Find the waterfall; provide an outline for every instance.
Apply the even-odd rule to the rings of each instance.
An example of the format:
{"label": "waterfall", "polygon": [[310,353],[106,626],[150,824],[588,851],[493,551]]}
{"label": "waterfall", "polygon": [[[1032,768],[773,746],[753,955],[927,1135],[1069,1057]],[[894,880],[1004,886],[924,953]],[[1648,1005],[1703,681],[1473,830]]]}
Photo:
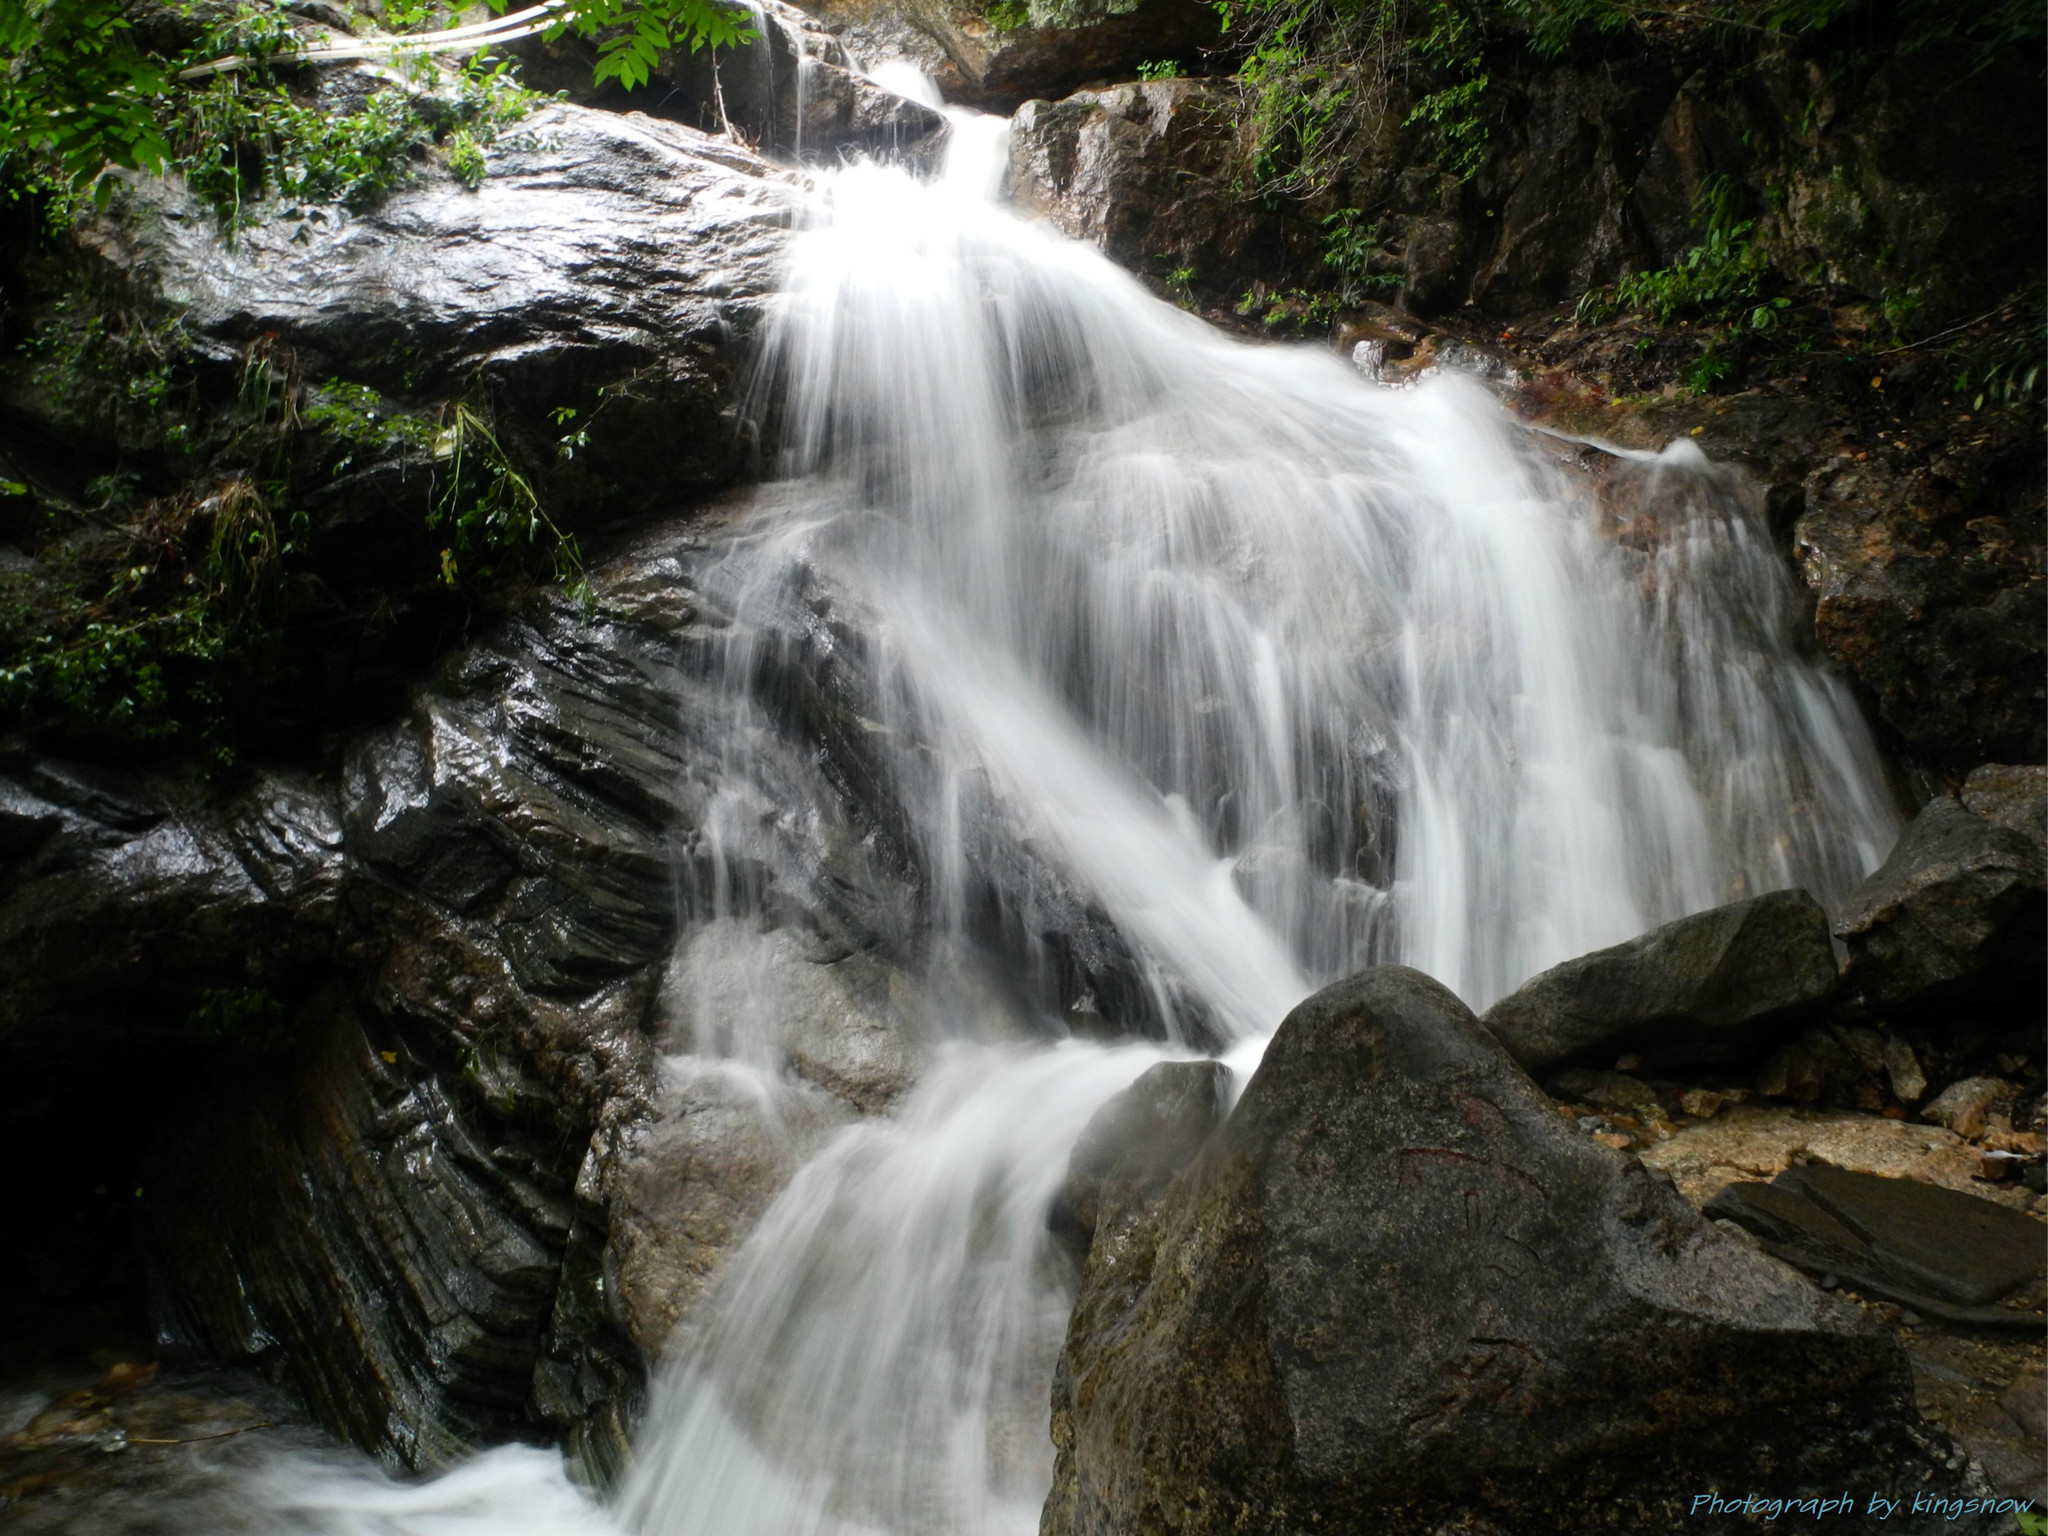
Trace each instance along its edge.
{"label": "waterfall", "polygon": [[[1095,252],[1021,219],[995,201],[1004,124],[957,113],[949,168],[934,180],[867,163],[821,175],[762,358],[772,477],[706,581],[727,622],[713,659],[731,724],[699,879],[687,880],[678,1070],[743,1073],[771,1107],[800,1095],[759,1042],[776,997],[754,848],[777,796],[764,755],[782,727],[756,692],[795,663],[775,652],[793,606],[811,603],[810,644],[856,654],[873,819],[894,829],[919,874],[921,1007],[940,1043],[903,1103],[827,1137],[749,1237],[661,1378],[612,1519],[648,1536],[1025,1536],[1048,1484],[1047,1390],[1071,1282],[1046,1240],[1045,1213],[1088,1116],[1156,1059],[1212,1051],[1247,1070],[1287,1009],[1316,985],[1373,962],[1416,964],[1481,1009],[1540,968],[1714,903],[1798,883],[1834,899],[1878,861],[1898,829],[1869,738],[1843,685],[1799,656],[1792,580],[1737,484],[1686,444],[1626,464],[1603,499],[1475,381],[1446,369],[1388,388],[1318,348],[1244,345],[1161,302]],[[1099,927],[1087,966],[1047,949],[1047,912],[1084,910]],[[1149,1044],[1060,1038],[1086,1014]]]}

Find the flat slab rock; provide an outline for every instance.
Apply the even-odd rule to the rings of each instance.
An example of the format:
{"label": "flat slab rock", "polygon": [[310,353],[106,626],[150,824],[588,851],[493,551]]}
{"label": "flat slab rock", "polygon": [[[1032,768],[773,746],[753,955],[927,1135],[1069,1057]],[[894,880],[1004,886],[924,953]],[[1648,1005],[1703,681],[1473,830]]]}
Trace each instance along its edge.
{"label": "flat slab rock", "polygon": [[[1912,1407],[1910,1372],[1896,1340],[1748,1243],[1706,1221],[1639,1161],[1576,1134],[1461,1002],[1420,972],[1385,966],[1341,982],[1300,1005],[1282,1026],[1234,1111],[1143,1219],[1091,1247],[1055,1388],[1055,1475],[1041,1536],[1290,1536],[1309,1531],[1418,1536],[1750,1530],[1739,1514],[1691,1511],[1689,1496],[1710,1488],[1766,1490],[1774,1497],[1837,1495],[1844,1488],[1970,1491],[1967,1465]],[[1993,1519],[1868,1521],[1837,1511],[1828,1530],[1999,1529]]]}
{"label": "flat slab rock", "polygon": [[1788,1168],[1769,1184],[1742,1183],[1729,1186],[1706,1207],[1707,1216],[1733,1221],[1772,1243],[1771,1251],[1803,1267],[1834,1272],[1900,1302],[1938,1315],[1952,1307],[1981,1309],[2032,1279],[2043,1266],[2045,1233],[2042,1224],[2021,1213],[1969,1195],[1922,1182],[1818,1165]]}

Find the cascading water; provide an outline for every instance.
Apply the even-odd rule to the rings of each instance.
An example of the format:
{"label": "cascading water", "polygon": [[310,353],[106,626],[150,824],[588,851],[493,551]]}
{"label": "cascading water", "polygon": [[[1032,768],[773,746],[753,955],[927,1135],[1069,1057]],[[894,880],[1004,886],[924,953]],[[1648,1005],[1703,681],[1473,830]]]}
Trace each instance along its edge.
{"label": "cascading water", "polygon": [[[1870,744],[1844,689],[1795,655],[1790,581],[1728,480],[1688,445],[1638,462],[1604,507],[1476,383],[1441,369],[1409,388],[1380,388],[1323,351],[1239,345],[1158,301],[1095,253],[1018,219],[994,202],[1003,124],[962,115],[942,177],[858,164],[821,178],[764,359],[784,443],[775,484],[710,577],[730,620],[718,658],[732,730],[672,988],[687,1072],[738,1072],[772,1105],[799,1099],[752,1027],[775,1013],[773,919],[737,848],[776,800],[757,745],[783,729],[753,700],[794,593],[825,594],[831,643],[858,650],[873,785],[921,878],[922,1013],[943,1041],[894,1115],[844,1128],[808,1161],[744,1245],[659,1387],[613,1518],[648,1536],[997,1536],[1034,1530],[1049,1471],[1045,1403],[1067,1302],[1044,1222],[1073,1140],[1099,1105],[1164,1054],[1224,1050],[1245,1069],[1287,1009],[1317,983],[1383,960],[1419,965],[1481,1008],[1539,968],[1713,903],[1794,883],[1833,898],[1876,864],[1897,830]],[[1065,903],[1099,927],[1087,965],[1047,948],[1045,914]],[[1162,1044],[1049,1043],[1090,1012]]]}

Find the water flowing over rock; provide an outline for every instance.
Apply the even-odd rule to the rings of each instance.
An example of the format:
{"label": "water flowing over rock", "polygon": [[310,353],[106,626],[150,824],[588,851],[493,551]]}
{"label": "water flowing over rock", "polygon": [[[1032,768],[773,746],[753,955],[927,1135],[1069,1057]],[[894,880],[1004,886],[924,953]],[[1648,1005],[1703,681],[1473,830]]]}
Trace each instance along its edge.
{"label": "water flowing over rock", "polygon": [[[831,977],[784,1017],[787,1051],[819,1086],[804,1102],[764,1113],[759,1092],[663,1067],[661,1052],[692,1049],[695,1011],[672,972],[677,880],[715,882],[717,819],[707,775],[722,750],[724,713],[679,661],[718,642],[691,584],[701,546],[668,531],[593,569],[591,606],[558,599],[450,663],[404,721],[355,742],[334,783],[268,774],[220,808],[155,775],[16,758],[1,783],[12,863],[0,910],[7,1057],[23,1146],[62,1135],[84,1110],[70,1078],[26,1065],[120,1057],[113,1156],[139,1134],[159,1339],[279,1370],[333,1429],[405,1466],[439,1465],[477,1442],[550,1425],[600,1475],[618,1459],[643,1364],[822,1131],[889,1102],[916,1067],[916,1047],[890,1006],[889,918],[906,900],[843,826],[836,796],[801,759],[785,763],[784,807],[808,806],[809,867],[832,872],[821,890],[790,889],[771,866],[773,837],[752,849],[751,880],[780,903],[782,937]],[[743,1024],[742,999],[723,997],[720,1020]]]}
{"label": "water flowing over rock", "polygon": [[[798,161],[832,160],[855,153],[927,164],[946,133],[946,121],[933,103],[910,99],[865,74],[836,36],[797,7],[774,0],[753,0],[745,6],[756,40],[729,50],[672,48],[660,53],[645,84],[629,92],[613,81],[592,84],[598,53],[595,42],[571,35],[552,41],[540,36],[523,40],[514,48],[529,86],[567,92],[572,100],[622,111],[643,110],[715,135],[729,133],[767,154]],[[874,57],[877,64],[894,56],[892,51]]]}
{"label": "water flowing over rock", "polygon": [[1152,1224],[1087,1272],[1062,1360],[1068,1408],[1044,1536],[1141,1531],[1546,1531],[1740,1528],[1740,1516],[1703,1517],[1687,1503],[1697,1489],[1770,1486],[1790,1497],[1950,1477],[1944,1443],[1916,1421],[1904,1356],[1848,1309],[1714,1228],[1636,1162],[1574,1133],[1457,999],[1414,971],[1387,967],[1326,988],[1288,1017],[1226,1124],[1167,1193]]}
{"label": "water flowing over rock", "polygon": [[931,0],[899,7],[863,0],[807,0],[803,8],[852,42],[869,62],[904,59],[930,78],[947,101],[1007,114],[1029,99],[1063,96],[1087,84],[1131,78],[1139,64],[1188,56],[1218,39],[1217,15],[1198,0],[1047,0],[998,11],[969,0]]}
{"label": "water flowing over rock", "polygon": [[1826,912],[1805,893],[1787,890],[1683,918],[1625,944],[1575,959],[1540,974],[1486,1012],[1485,1026],[1532,1073],[1581,1055],[1638,1053],[1654,1065],[1694,1064],[1730,1058],[1822,1014],[1838,986]]}

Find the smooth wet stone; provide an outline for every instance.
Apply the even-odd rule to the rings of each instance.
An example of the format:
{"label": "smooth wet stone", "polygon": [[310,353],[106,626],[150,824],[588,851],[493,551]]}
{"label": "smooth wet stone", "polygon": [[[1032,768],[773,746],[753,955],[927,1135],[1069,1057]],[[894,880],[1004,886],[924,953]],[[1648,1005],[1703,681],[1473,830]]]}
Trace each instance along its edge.
{"label": "smooth wet stone", "polygon": [[1860,1237],[1883,1265],[1941,1296],[1966,1305],[1985,1305],[2019,1286],[2041,1268],[2048,1234],[2040,1222],[1999,1205],[1914,1180],[1892,1179],[1819,1165],[1790,1168],[1774,1182],[1802,1194]]}
{"label": "smooth wet stone", "polygon": [[1636,1051],[1655,1065],[1689,1065],[1729,1060],[1819,1014],[1835,993],[1837,976],[1825,912],[1803,891],[1780,891],[1683,918],[1633,940],[1565,962],[1537,976],[1487,1011],[1485,1026],[1530,1071],[1598,1052]]}
{"label": "smooth wet stone", "polygon": [[1063,1356],[1053,1424],[1057,1463],[1042,1536],[1115,1536],[1152,1530],[1194,1536],[1502,1530],[1520,1533],[1741,1529],[1734,1519],[1687,1518],[1686,1493],[1715,1486],[1838,1492],[1840,1486],[1956,1487],[1949,1445],[1917,1420],[1903,1355],[1857,1313],[1704,1219],[1639,1162],[1574,1132],[1463,1004],[1420,972],[1387,966],[1326,988],[1288,1016],[1232,1114],[1124,1241],[1091,1251]]}
{"label": "smooth wet stone", "polygon": [[1789,1167],[1771,1183],[1741,1182],[1728,1185],[1704,1207],[1709,1218],[1734,1224],[1764,1241],[1766,1251],[1811,1273],[1960,1326],[2039,1333],[2041,1314],[1994,1307],[1990,1304],[2028,1281],[2040,1268],[2043,1229],[2029,1217],[1991,1202],[1908,1178],[1889,1178],[1819,1165]]}

